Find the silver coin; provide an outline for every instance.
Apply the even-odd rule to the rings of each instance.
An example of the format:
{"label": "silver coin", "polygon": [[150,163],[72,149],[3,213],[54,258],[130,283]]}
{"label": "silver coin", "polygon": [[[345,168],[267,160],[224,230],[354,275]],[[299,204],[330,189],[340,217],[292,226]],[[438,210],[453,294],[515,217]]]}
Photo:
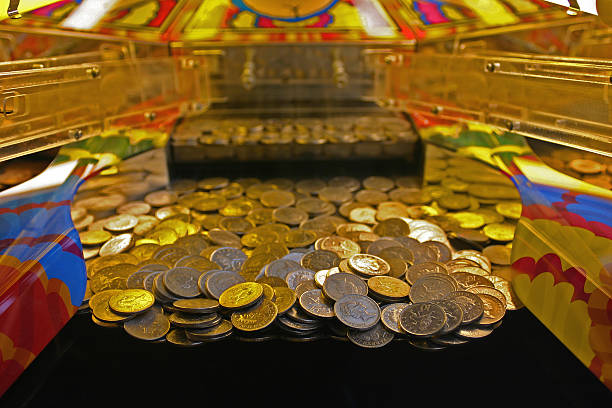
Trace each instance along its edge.
{"label": "silver coin", "polygon": [[164,285],[168,291],[177,296],[184,298],[192,298],[197,297],[200,293],[198,286],[198,279],[202,273],[196,269],[187,267],[177,267],[164,272],[163,281]]}
{"label": "silver coin", "polygon": [[316,323],[305,323],[297,321],[285,316],[279,316],[277,320],[279,324],[296,331],[307,332],[311,332],[319,329],[323,324],[319,321]]}
{"label": "silver coin", "polygon": [[212,295],[207,291],[206,286],[206,282],[211,275],[217,272],[218,272],[222,271],[218,269],[214,269],[203,272],[198,281],[198,287],[203,295],[209,298],[212,298]]}
{"label": "silver coin", "polygon": [[453,331],[462,324],[463,316],[463,311],[461,307],[456,303],[450,300],[445,299],[441,300],[430,301],[432,303],[441,306],[444,310],[446,314],[446,321],[444,326],[440,332],[440,335],[444,335],[449,333]]}
{"label": "silver coin", "polygon": [[305,313],[302,308],[296,306],[292,306],[287,312],[284,316],[287,316],[296,321],[303,323],[311,324],[319,322],[319,320]]}
{"label": "silver coin", "polygon": [[337,301],[346,295],[352,294],[367,295],[368,291],[367,284],[359,277],[353,274],[341,272],[327,277],[323,285],[323,292],[325,296],[332,300]]}
{"label": "silver coin", "polygon": [[264,275],[270,277],[277,277],[281,279],[286,280],[287,275],[294,271],[301,270],[302,268],[300,264],[293,260],[282,258],[271,262],[266,266],[264,268]]}
{"label": "silver coin", "polygon": [[425,275],[435,273],[439,273],[448,274],[447,270],[443,264],[436,262],[424,262],[419,264],[415,264],[409,267],[405,275],[406,281],[412,285],[421,277]]}
{"label": "silver coin", "polygon": [[367,248],[366,253],[372,255],[379,256],[382,250],[389,248],[396,247],[402,247],[402,244],[398,241],[392,238],[381,238],[369,244]]}
{"label": "silver coin", "polygon": [[379,322],[368,330],[362,330],[348,329],[347,336],[350,341],[358,346],[366,348],[377,348],[382,347],[390,343],[395,337],[394,333],[388,330]]}
{"label": "silver coin", "polygon": [[145,289],[144,280],[154,272],[147,270],[139,270],[130,275],[127,280],[127,289]]}
{"label": "silver coin", "polygon": [[444,309],[440,306],[430,303],[416,303],[407,306],[403,309],[400,315],[400,325],[403,330],[409,334],[416,336],[431,336],[441,331],[445,325],[446,319],[446,315]]}
{"label": "silver coin", "polygon": [[300,264],[301,260],[305,254],[306,253],[300,252],[293,252],[293,251],[286,255],[282,258],[281,259],[294,261],[295,262],[299,264]]}
{"label": "silver coin", "polygon": [[153,292],[154,280],[158,275],[162,273],[162,271],[157,271],[159,272],[150,272],[148,276],[144,278],[143,283],[144,289]]}
{"label": "silver coin", "polygon": [[422,245],[433,249],[437,254],[437,261],[444,263],[451,260],[452,252],[449,246],[441,242],[437,241],[427,241],[422,243]]}
{"label": "silver coin", "polygon": [[180,259],[184,257],[189,255],[189,252],[185,249],[175,245],[167,245],[159,248],[155,251],[152,257],[153,259],[164,260],[168,261],[173,265]]}
{"label": "silver coin", "polygon": [[319,289],[316,285],[315,281],[313,280],[310,280],[302,282],[296,287],[295,292],[298,300],[302,293],[303,293],[309,290],[315,289]]}
{"label": "silver coin", "polygon": [[154,306],[145,312],[123,323],[124,330],[130,335],[141,340],[153,341],[164,337],[170,329],[170,323],[168,318],[164,314],[159,306]]}
{"label": "silver coin", "polygon": [[454,302],[460,306],[463,312],[462,324],[468,324],[476,321],[483,315],[484,309],[484,305],[480,297],[476,294],[465,291],[453,291],[445,298]]}
{"label": "silver coin", "polygon": [[381,322],[390,330],[398,334],[405,334],[399,323],[401,313],[405,307],[409,305],[409,303],[393,303],[384,306],[381,310]]}
{"label": "silver coin", "polygon": [[230,247],[224,247],[216,249],[211,255],[209,259],[219,265],[223,270],[227,270],[236,272],[240,272],[242,266],[248,257],[242,250],[236,248]]}
{"label": "silver coin", "polygon": [[153,281],[153,286],[152,290],[156,298],[162,303],[171,302],[180,298],[168,291],[163,282],[164,275],[167,271],[164,272],[162,272],[155,277]]}
{"label": "silver coin", "polygon": [[299,301],[300,305],[305,312],[313,316],[323,318],[329,318],[334,317],[334,310],[333,305],[324,298],[320,289],[315,289],[305,292],[300,296]]}
{"label": "silver coin", "polygon": [[439,300],[444,298],[453,292],[457,290],[457,286],[453,278],[445,274],[437,273],[432,273],[421,277],[415,281],[411,288],[409,296],[412,302],[415,303],[427,302],[433,300]]}
{"label": "silver coin", "polygon": [[285,280],[289,288],[295,290],[300,283],[305,282],[310,280],[314,280],[315,274],[313,271],[305,268],[301,268],[292,272],[287,275]]}
{"label": "silver coin", "polygon": [[334,312],[338,320],[351,329],[366,330],[372,327],[378,323],[380,319],[380,309],[377,303],[373,300],[365,295],[349,294],[336,301],[334,305]]}
{"label": "silver coin", "polygon": [[240,283],[247,282],[242,276],[235,272],[229,271],[217,271],[209,275],[205,282],[205,288],[208,294],[214,299],[218,300],[222,293],[230,287]]}

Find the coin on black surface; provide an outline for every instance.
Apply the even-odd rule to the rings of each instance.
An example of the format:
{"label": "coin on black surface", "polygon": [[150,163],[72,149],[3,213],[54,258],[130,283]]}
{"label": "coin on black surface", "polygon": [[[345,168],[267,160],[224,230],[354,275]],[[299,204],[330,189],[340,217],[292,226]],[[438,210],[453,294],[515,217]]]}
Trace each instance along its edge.
{"label": "coin on black surface", "polygon": [[380,319],[380,309],[377,303],[367,296],[355,294],[349,294],[336,301],[334,305],[334,312],[337,318],[348,327],[360,330],[366,330],[374,326]]}
{"label": "coin on black surface", "polygon": [[194,341],[187,337],[185,329],[180,328],[176,328],[169,332],[166,336],[166,340],[170,343],[178,346],[185,347],[192,347],[197,346],[203,343],[199,341]]}
{"label": "coin on black surface", "polygon": [[349,329],[347,333],[348,339],[353,343],[361,347],[368,348],[377,348],[382,347],[390,343],[394,338],[394,333],[387,329],[379,322],[371,328],[367,330],[363,330]]}
{"label": "coin on black surface", "polygon": [[443,328],[440,330],[439,334],[442,335],[448,334],[456,329],[462,324],[463,318],[463,311],[460,306],[456,303],[450,300],[443,299],[441,300],[437,300],[429,302],[442,307],[446,315],[446,321]]}
{"label": "coin on black surface", "polygon": [[409,305],[409,303],[393,303],[384,306],[381,310],[381,321],[386,328],[398,334],[403,334],[405,333],[401,327],[399,322],[401,313],[405,307]]}
{"label": "coin on black surface", "polygon": [[191,299],[181,299],[173,301],[173,306],[179,310],[188,313],[203,313],[201,314],[216,312],[219,308],[219,301],[212,299],[195,298]]}
{"label": "coin on black surface", "polygon": [[332,304],[324,298],[321,289],[314,289],[303,293],[299,299],[299,303],[304,311],[313,316],[323,318],[329,318],[334,317],[334,309]]}
{"label": "coin on black surface", "polygon": [[464,291],[454,291],[447,296],[446,299],[455,302],[461,307],[463,314],[462,324],[467,324],[475,322],[483,315],[484,309],[484,305],[480,297],[476,294]]}
{"label": "coin on black surface", "polygon": [[124,330],[130,335],[141,340],[153,341],[164,337],[170,329],[170,321],[164,314],[160,306],[154,306],[145,312],[123,323]]}
{"label": "coin on black surface", "polygon": [[340,272],[327,277],[323,285],[323,294],[328,298],[334,301],[337,301],[346,295],[351,294],[367,295],[368,289],[367,284],[359,277],[353,274]]}
{"label": "coin on black surface", "polygon": [[216,313],[202,314],[198,314],[179,312],[175,312],[170,315],[169,318],[170,321],[173,325],[184,328],[205,328],[214,326],[218,324],[222,320],[221,316]]}
{"label": "coin on black surface", "polygon": [[417,303],[406,306],[402,311],[400,315],[400,325],[403,330],[409,334],[416,336],[431,336],[441,331],[445,325],[446,319],[446,314],[444,310],[441,306],[431,303]]}

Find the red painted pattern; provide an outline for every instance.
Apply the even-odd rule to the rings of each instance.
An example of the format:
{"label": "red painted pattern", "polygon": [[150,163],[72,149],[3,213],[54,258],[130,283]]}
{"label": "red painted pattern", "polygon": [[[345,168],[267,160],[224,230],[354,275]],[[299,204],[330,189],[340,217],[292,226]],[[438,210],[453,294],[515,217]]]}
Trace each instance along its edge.
{"label": "red painted pattern", "polygon": [[50,242],[54,242],[61,246],[63,251],[71,253],[78,257],[82,257],[82,252],[76,242],[69,237],[63,234],[48,234],[38,237],[21,237],[14,239],[6,239],[0,240],[0,251],[1,251],[11,246],[22,245],[27,245],[31,247],[43,243]]}
{"label": "red painted pattern", "polygon": [[34,203],[28,203],[15,208],[0,208],[0,214],[11,213],[20,214],[26,211],[36,208],[43,208],[47,209],[56,208],[62,206],[70,205],[72,201],[68,200],[62,200],[64,201],[56,202]]}

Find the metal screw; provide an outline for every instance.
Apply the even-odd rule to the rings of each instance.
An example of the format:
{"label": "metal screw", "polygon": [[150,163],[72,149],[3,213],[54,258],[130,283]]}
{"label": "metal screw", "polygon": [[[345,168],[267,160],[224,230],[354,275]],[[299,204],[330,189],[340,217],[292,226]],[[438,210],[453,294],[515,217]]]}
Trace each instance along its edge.
{"label": "metal screw", "polygon": [[69,137],[70,137],[76,140],[78,140],[83,137],[83,131],[80,129],[72,129],[71,131],[70,129],[68,133]]}
{"label": "metal screw", "polygon": [[93,67],[88,69],[87,68],[87,72],[91,77],[92,78],[97,78],[100,74],[100,68],[98,67]]}
{"label": "metal screw", "polygon": [[442,112],[444,108],[441,106],[434,106],[431,110],[432,113],[437,115],[438,114]]}
{"label": "metal screw", "polygon": [[384,62],[389,65],[393,63],[396,59],[394,55],[388,55],[384,57]]}
{"label": "metal screw", "polygon": [[494,72],[496,70],[497,66],[497,64],[492,62],[490,62],[486,64],[486,71],[490,72]]}
{"label": "metal screw", "polygon": [[146,119],[152,122],[156,119],[156,115],[157,116],[155,112],[146,112],[144,115]]}

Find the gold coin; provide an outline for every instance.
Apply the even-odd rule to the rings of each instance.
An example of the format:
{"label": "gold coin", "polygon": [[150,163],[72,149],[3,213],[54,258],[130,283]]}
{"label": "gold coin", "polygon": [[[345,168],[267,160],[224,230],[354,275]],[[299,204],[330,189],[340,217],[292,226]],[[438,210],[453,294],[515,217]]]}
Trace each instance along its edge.
{"label": "gold coin", "polygon": [[265,192],[278,189],[276,185],[265,183],[260,183],[249,186],[246,190],[246,194],[248,198],[255,199],[259,199]]}
{"label": "gold coin", "polygon": [[512,219],[519,219],[521,215],[522,209],[522,204],[519,202],[505,202],[496,204],[495,209],[497,213],[505,217]]}
{"label": "gold coin", "polygon": [[484,248],[482,252],[484,256],[488,258],[493,264],[498,265],[510,265],[511,249],[503,245],[491,245],[485,248]]}
{"label": "gold coin", "polygon": [[367,208],[362,207],[358,207],[351,210],[349,215],[349,219],[355,223],[372,224],[372,225],[377,223],[376,219],[376,215],[377,211],[371,207]]}
{"label": "gold coin", "polygon": [[597,174],[602,172],[605,170],[605,166],[602,164],[593,160],[585,159],[576,159],[569,162],[568,166],[569,168],[582,174]]}
{"label": "gold coin", "polygon": [[352,256],[349,260],[348,265],[355,271],[360,274],[368,276],[372,276],[385,275],[390,272],[390,267],[388,263],[383,259],[373,255],[367,254],[357,254]]}
{"label": "gold coin", "polygon": [[310,230],[298,229],[287,232],[283,238],[283,242],[288,248],[292,248],[305,247],[315,242],[318,236],[314,231]]}
{"label": "gold coin", "polygon": [[75,222],[82,220],[87,214],[87,210],[85,208],[81,207],[72,207],[71,210],[71,219]]}
{"label": "gold coin", "polygon": [[147,194],[144,198],[145,202],[153,207],[161,207],[170,205],[175,203],[177,199],[177,194],[174,192],[161,190]]}
{"label": "gold coin", "polygon": [[241,247],[241,241],[240,237],[232,232],[219,229],[213,229],[207,232],[208,238],[213,244],[223,246],[232,247],[240,249]]}
{"label": "gold coin", "polygon": [[459,222],[459,227],[467,229],[476,229],[481,227],[485,224],[484,217],[480,215],[473,212],[464,211],[461,211],[454,213],[448,215],[453,218]]}
{"label": "gold coin", "polygon": [[365,189],[377,190],[382,191],[386,191],[390,190],[395,187],[395,182],[391,179],[385,177],[375,176],[371,176],[364,179],[362,183]]}
{"label": "gold coin", "polygon": [[91,279],[102,269],[107,267],[124,263],[136,265],[139,261],[137,257],[131,254],[127,253],[122,253],[120,254],[107,256],[94,259],[87,267],[87,277]]}
{"label": "gold coin", "polygon": [[469,185],[468,183],[462,180],[452,177],[446,177],[448,178],[444,178],[441,182],[441,186],[445,187],[455,192],[467,192]]}
{"label": "gold coin", "polygon": [[205,198],[210,197],[210,193],[198,191],[193,193],[187,194],[178,198],[177,203],[183,207],[192,208],[195,203],[200,200]]}
{"label": "gold coin", "polygon": [[110,307],[114,312],[122,314],[133,314],[142,312],[153,306],[155,299],[152,293],[147,290],[141,289],[127,289],[116,294],[110,298],[108,302]]}
{"label": "gold coin", "polygon": [[291,225],[298,225],[308,220],[309,217],[307,212],[294,207],[283,207],[281,208],[276,208],[272,213],[273,220],[286,224]]}
{"label": "gold coin", "polygon": [[168,245],[174,243],[178,238],[177,234],[174,230],[167,228],[162,229],[158,229],[148,234],[145,238],[152,240],[156,242],[160,245]]}
{"label": "gold coin", "polygon": [[118,207],[122,205],[126,202],[126,198],[121,194],[109,194],[111,195],[96,196],[77,201],[74,205],[77,207],[81,207],[85,208],[89,211],[94,212],[101,212],[113,210]]}
{"label": "gold coin", "polygon": [[257,208],[249,211],[246,219],[257,225],[271,223],[274,221],[273,214],[275,210],[268,208]]}
{"label": "gold coin", "polygon": [[252,231],[243,235],[241,238],[241,244],[248,247],[254,248],[264,244],[277,242],[280,239],[277,233],[273,231],[261,230],[262,231],[257,231]]}
{"label": "gold coin", "polygon": [[375,205],[377,205],[388,200],[389,198],[387,194],[381,191],[377,190],[361,190],[355,194],[355,200],[361,203]]}
{"label": "gold coin", "polygon": [[100,305],[107,304],[110,298],[116,294],[121,292],[123,290],[117,289],[110,289],[96,293],[91,296],[88,302],[89,306],[92,311],[96,307]]}
{"label": "gold coin", "polygon": [[240,197],[244,193],[244,189],[240,184],[236,183],[230,183],[229,185],[219,190],[218,193],[227,199],[234,199]]}
{"label": "gold coin", "polygon": [[125,233],[116,236],[105,242],[100,249],[99,256],[115,255],[126,251],[132,247],[134,242],[133,234],[129,233]]}
{"label": "gold coin", "polygon": [[75,222],[75,229],[78,231],[82,230],[90,226],[94,220],[95,219],[93,215],[89,214],[87,214],[87,215],[77,222]]}
{"label": "gold coin", "polygon": [[449,194],[438,199],[437,203],[442,207],[449,210],[461,210],[469,208],[471,203],[470,199],[467,195],[459,194]]}
{"label": "gold coin", "polygon": [[140,201],[133,202],[129,202],[117,208],[116,212],[119,214],[128,214],[136,216],[140,215],[144,215],[149,213],[151,209],[150,205],[144,202]]}
{"label": "gold coin", "polygon": [[287,287],[274,287],[275,295],[274,303],[277,307],[277,311],[278,315],[281,315],[288,311],[295,303],[297,299],[295,291]]}
{"label": "gold coin", "polygon": [[225,206],[219,210],[219,213],[224,216],[233,217],[240,217],[248,215],[252,211],[256,209],[261,208],[261,204],[260,204],[255,201],[245,197],[241,197],[228,202],[227,202]]}
{"label": "gold coin", "polygon": [[260,198],[261,203],[265,206],[275,208],[292,206],[295,202],[295,196],[291,192],[279,190],[271,190],[263,193]]}
{"label": "gold coin", "polygon": [[193,204],[193,209],[203,212],[208,212],[215,211],[220,209],[226,205],[226,199],[221,196],[210,196],[210,197],[202,199]]}
{"label": "gold coin", "polygon": [[112,238],[112,234],[107,231],[86,231],[79,234],[82,245],[98,245],[103,243],[107,241]]}
{"label": "gold coin", "polygon": [[143,244],[136,246],[129,251],[129,253],[137,257],[141,261],[147,260],[152,258],[153,254],[159,249],[160,245],[153,243],[143,243]]}
{"label": "gold coin", "polygon": [[486,225],[483,229],[484,234],[488,237],[496,241],[500,241],[505,242],[513,240],[515,231],[515,226],[511,224],[505,223],[494,223],[492,224]]}
{"label": "gold coin", "polygon": [[273,288],[282,287],[286,287],[288,286],[285,280],[275,276],[263,276],[255,280],[258,283],[265,283],[273,287]]}
{"label": "gold coin", "polygon": [[263,298],[271,301],[274,301],[276,295],[274,289],[269,285],[265,283],[257,282],[258,283],[263,287]]}
{"label": "gold coin", "polygon": [[243,264],[240,271],[240,275],[248,282],[253,282],[260,272],[263,267],[269,263],[280,258],[268,253],[253,254],[253,252]]}
{"label": "gold coin", "polygon": [[110,289],[127,289],[127,278],[132,274],[138,270],[137,265],[127,264],[119,264],[117,265],[109,266],[99,271],[91,278],[90,283],[91,290],[95,293],[101,292]]}
{"label": "gold coin", "polygon": [[247,232],[255,227],[254,223],[253,223],[247,219],[240,217],[226,217],[220,221],[219,226],[221,229],[232,232],[238,234],[243,234]]}
{"label": "gold coin", "polygon": [[109,218],[104,224],[104,228],[109,231],[116,232],[126,232],[130,230],[135,227],[138,223],[138,219],[136,216],[128,214],[122,214]]}
{"label": "gold coin", "polygon": [[467,289],[467,291],[478,294],[487,294],[495,297],[503,304],[503,308],[506,309],[507,303],[506,297],[502,292],[497,289],[487,286],[475,286]]}
{"label": "gold coin", "polygon": [[409,218],[409,214],[408,207],[404,204],[396,202],[383,202],[378,205],[377,210],[376,219],[379,221],[384,221],[393,218],[400,218],[404,217]]}
{"label": "gold coin", "polygon": [[504,220],[504,216],[495,211],[491,209],[485,208],[480,208],[473,211],[473,212],[480,215],[484,218],[484,223],[486,224],[503,222]]}
{"label": "gold coin", "polygon": [[320,190],[318,193],[320,199],[339,205],[352,200],[352,193],[348,189],[341,187],[332,187],[328,186]]}
{"label": "gold coin", "polygon": [[335,236],[329,236],[321,239],[318,249],[326,250],[334,252],[342,259],[349,258],[354,255],[360,253],[361,249],[359,245],[355,242],[347,238]]}
{"label": "gold coin", "polygon": [[221,189],[229,185],[229,180],[224,177],[211,177],[200,180],[197,184],[198,188],[205,190]]}
{"label": "gold coin", "polygon": [[243,282],[245,283],[240,283],[233,286],[224,291],[219,298],[220,305],[226,308],[232,309],[236,309],[250,306],[259,300],[263,295],[263,287],[261,284],[254,282]]}
{"label": "gold coin", "polygon": [[395,237],[408,236],[410,233],[410,228],[407,222],[402,219],[398,218],[393,218],[382,221],[373,228],[373,232],[378,235],[382,237]]}
{"label": "gold coin", "polygon": [[400,279],[389,276],[375,276],[368,279],[367,283],[370,290],[376,294],[389,298],[399,299],[400,298],[404,298],[408,296],[410,292],[410,285]]}
{"label": "gold coin", "polygon": [[495,200],[510,199],[520,199],[520,195],[514,186],[507,186],[492,184],[471,184],[468,190],[469,194],[479,199],[491,199]]}
{"label": "gold coin", "polygon": [[259,305],[243,310],[232,313],[231,320],[233,326],[239,330],[246,331],[255,331],[263,329],[269,326],[276,318],[278,314],[278,310],[276,304],[264,298]]}
{"label": "gold coin", "polygon": [[155,211],[155,217],[160,220],[164,220],[181,214],[187,215],[191,214],[189,208],[181,205],[174,205],[170,206],[167,206],[159,208]]}
{"label": "gold coin", "polygon": [[487,325],[493,324],[499,322],[503,318],[505,314],[506,308],[502,302],[496,297],[492,295],[484,293],[476,293],[482,301],[484,308],[483,315],[478,322],[478,324]]}

